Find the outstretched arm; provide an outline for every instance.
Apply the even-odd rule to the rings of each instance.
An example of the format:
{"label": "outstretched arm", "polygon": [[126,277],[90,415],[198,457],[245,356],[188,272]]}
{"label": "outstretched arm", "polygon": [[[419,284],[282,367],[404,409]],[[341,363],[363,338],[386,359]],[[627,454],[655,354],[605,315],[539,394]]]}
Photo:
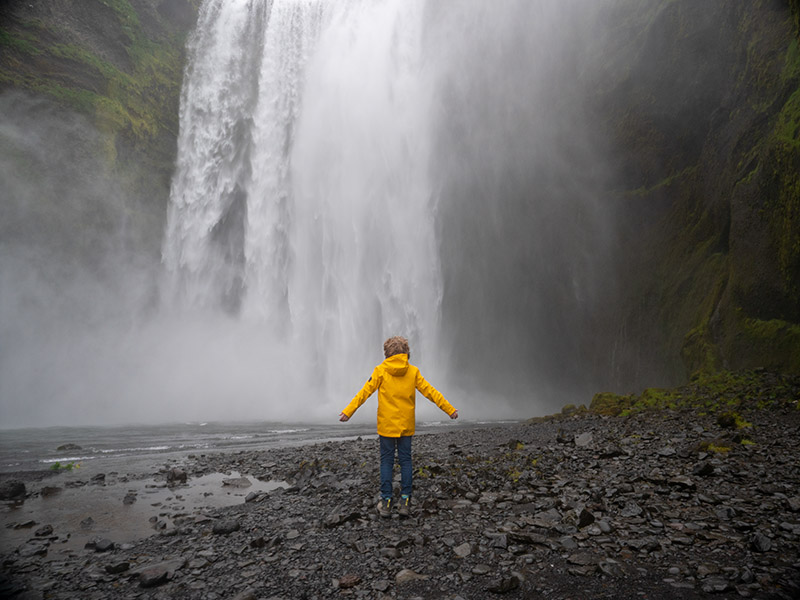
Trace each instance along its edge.
{"label": "outstretched arm", "polygon": [[377,389],[380,384],[380,374],[377,366],[372,375],[358,393],[343,411],[339,414],[339,420],[343,422],[347,421],[355,412]]}
{"label": "outstretched arm", "polygon": [[442,410],[449,415],[451,419],[458,419],[458,410],[450,404],[443,396],[443,395],[424,379],[424,377],[417,371],[415,383],[417,389],[427,398],[438,406]]}

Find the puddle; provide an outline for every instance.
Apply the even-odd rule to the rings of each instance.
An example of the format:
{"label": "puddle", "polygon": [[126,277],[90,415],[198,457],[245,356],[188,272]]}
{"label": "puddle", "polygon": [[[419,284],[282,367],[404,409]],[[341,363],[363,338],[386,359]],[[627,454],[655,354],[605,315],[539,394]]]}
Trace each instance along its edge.
{"label": "puddle", "polygon": [[[105,485],[88,484],[77,488],[66,487],[51,495],[32,498],[20,504],[4,503],[0,506],[0,542],[4,549],[15,548],[36,537],[34,532],[43,525],[52,525],[53,531],[50,537],[58,536],[57,540],[51,543],[48,554],[50,558],[59,551],[80,551],[88,541],[96,537],[105,537],[118,544],[135,541],[158,532],[154,522],[162,522],[169,530],[182,520],[201,515],[207,510],[244,503],[248,494],[271,491],[286,486],[285,482],[263,482],[251,477],[246,477],[252,484],[247,487],[234,487],[223,485],[224,481],[244,477],[235,472],[229,474],[217,473],[189,479],[187,484],[171,488],[151,478],[133,481],[107,480]],[[23,528],[13,526],[35,520],[35,525]],[[128,504],[124,503],[126,497],[136,499]],[[45,482],[42,487],[53,483]]]}

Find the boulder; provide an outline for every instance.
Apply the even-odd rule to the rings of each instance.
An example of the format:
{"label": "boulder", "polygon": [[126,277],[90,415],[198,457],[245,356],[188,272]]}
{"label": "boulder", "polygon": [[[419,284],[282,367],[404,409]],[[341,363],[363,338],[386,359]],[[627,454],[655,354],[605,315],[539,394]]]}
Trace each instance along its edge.
{"label": "boulder", "polygon": [[14,479],[10,479],[0,483],[0,501],[5,501],[18,500],[24,498],[26,494],[26,488],[24,482]]}

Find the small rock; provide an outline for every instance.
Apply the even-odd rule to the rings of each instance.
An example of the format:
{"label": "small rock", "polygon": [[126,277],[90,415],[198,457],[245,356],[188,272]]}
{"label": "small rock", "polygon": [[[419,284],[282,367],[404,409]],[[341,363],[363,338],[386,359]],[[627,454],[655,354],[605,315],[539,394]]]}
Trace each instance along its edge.
{"label": "small rock", "polygon": [[137,497],[135,493],[128,493],[123,499],[123,504],[126,505],[130,505],[136,502],[137,498]]}
{"label": "small rock", "polygon": [[574,444],[578,447],[587,447],[592,444],[593,436],[592,432],[585,432],[574,437]]}
{"label": "small rock", "polygon": [[696,490],[696,485],[691,479],[687,477],[682,475],[678,475],[668,480],[668,483],[673,486],[686,490]]}
{"label": "small rock", "polygon": [[702,583],[702,588],[703,592],[708,593],[719,593],[728,591],[731,587],[729,582],[727,580],[720,578],[709,578]]}
{"label": "small rock", "polygon": [[373,582],[371,586],[373,590],[380,592],[386,592],[391,586],[391,582],[387,580],[384,579]]}
{"label": "small rock", "polygon": [[714,466],[710,462],[706,461],[702,461],[693,468],[692,473],[695,476],[703,477],[707,477],[714,474],[715,470]]}
{"label": "small rock", "polygon": [[246,488],[252,486],[251,482],[248,478],[244,477],[237,478],[233,478],[223,479],[222,482],[223,487]]}
{"label": "small rock", "polygon": [[347,589],[357,586],[361,581],[361,577],[355,574],[347,574],[338,579],[338,587],[342,589]]}
{"label": "small rock", "polygon": [[341,506],[339,506],[326,516],[324,523],[324,527],[331,528],[339,526],[347,522],[360,518],[361,513],[357,511],[349,510]]}
{"label": "small rock", "polygon": [[171,486],[181,484],[185,484],[187,480],[187,476],[186,472],[180,469],[176,468],[171,468],[167,473],[166,480],[167,478],[167,484]]}
{"label": "small rock", "polygon": [[93,549],[97,552],[105,552],[113,550],[115,546],[114,542],[113,542],[107,538],[94,538],[87,542],[84,547],[87,549]]}
{"label": "small rock", "polygon": [[628,502],[623,508],[620,513],[622,517],[634,517],[642,514],[643,510],[639,505],[634,502]]}
{"label": "small rock", "polygon": [[488,574],[491,570],[491,566],[484,564],[478,564],[472,568],[471,572],[476,575],[483,575]]}
{"label": "small rock", "polygon": [[57,494],[61,492],[63,488],[56,486],[46,486],[41,489],[41,497],[49,497]]}
{"label": "small rock", "polygon": [[751,538],[750,542],[750,546],[753,551],[760,552],[768,552],[772,546],[772,542],[770,538],[765,535],[761,533],[757,533]]}
{"label": "small rock", "polygon": [[597,565],[600,561],[598,557],[590,553],[586,552],[581,552],[570,555],[567,560],[568,563],[581,566],[593,565]]}
{"label": "small rock", "polygon": [[93,518],[91,516],[84,519],[80,522],[80,527],[85,530],[90,529],[93,527],[95,522]]}
{"label": "small rock", "polygon": [[517,589],[520,585],[520,580],[515,574],[508,577],[502,577],[494,580],[488,585],[486,589],[491,592],[499,594],[503,594]]}
{"label": "small rock", "polygon": [[36,525],[38,523],[37,522],[33,520],[29,520],[21,523],[16,524],[13,528],[16,529],[21,529],[30,528]]}
{"label": "small rock", "polygon": [[247,589],[234,596],[232,600],[257,600],[258,596],[255,590],[251,589]]}
{"label": "small rock", "polygon": [[215,534],[226,535],[239,530],[240,526],[239,522],[235,520],[223,520],[215,523],[212,528],[212,532]]}
{"label": "small rock", "polygon": [[395,577],[395,581],[397,585],[400,585],[412,582],[418,580],[424,580],[428,579],[428,576],[419,574],[409,569],[402,569]]}
{"label": "small rock", "polygon": [[578,524],[579,530],[591,524],[596,520],[594,514],[584,508],[581,511],[579,515],[579,520]]}
{"label": "small rock", "polygon": [[129,562],[125,561],[116,563],[110,564],[105,567],[106,572],[110,574],[118,574],[126,571],[130,568]]}
{"label": "small rock", "polygon": [[577,542],[574,537],[570,536],[565,536],[561,538],[560,537],[559,542],[565,550],[575,550],[578,546]]}
{"label": "small rock", "polygon": [[38,537],[43,537],[50,536],[53,532],[53,527],[50,525],[45,525],[35,530],[34,535]]}
{"label": "small rock", "polygon": [[455,555],[460,558],[464,558],[470,555],[472,550],[471,546],[467,541],[453,548]]}
{"label": "small rock", "polygon": [[600,458],[613,458],[621,456],[625,454],[623,450],[618,446],[612,445],[607,447],[600,452]]}
{"label": "small rock", "polygon": [[174,576],[174,572],[184,567],[185,561],[179,559],[146,566],[136,571],[138,575],[140,586],[144,588],[156,587],[165,583]]}

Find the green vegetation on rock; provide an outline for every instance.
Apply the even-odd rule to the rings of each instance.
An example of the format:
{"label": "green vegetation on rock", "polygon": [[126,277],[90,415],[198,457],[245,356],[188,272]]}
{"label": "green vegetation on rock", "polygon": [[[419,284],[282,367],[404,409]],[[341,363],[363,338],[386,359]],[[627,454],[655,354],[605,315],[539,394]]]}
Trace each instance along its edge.
{"label": "green vegetation on rock", "polygon": [[589,407],[589,412],[606,416],[628,416],[644,411],[675,410],[695,410],[705,414],[716,414],[721,426],[737,429],[746,428],[750,425],[740,412],[744,410],[757,410],[791,404],[797,401],[800,394],[800,377],[777,374],[761,371],[723,372],[696,375],[689,384],[671,389],[646,389],[639,395],[620,395],[609,393],[599,393],[594,396]]}

